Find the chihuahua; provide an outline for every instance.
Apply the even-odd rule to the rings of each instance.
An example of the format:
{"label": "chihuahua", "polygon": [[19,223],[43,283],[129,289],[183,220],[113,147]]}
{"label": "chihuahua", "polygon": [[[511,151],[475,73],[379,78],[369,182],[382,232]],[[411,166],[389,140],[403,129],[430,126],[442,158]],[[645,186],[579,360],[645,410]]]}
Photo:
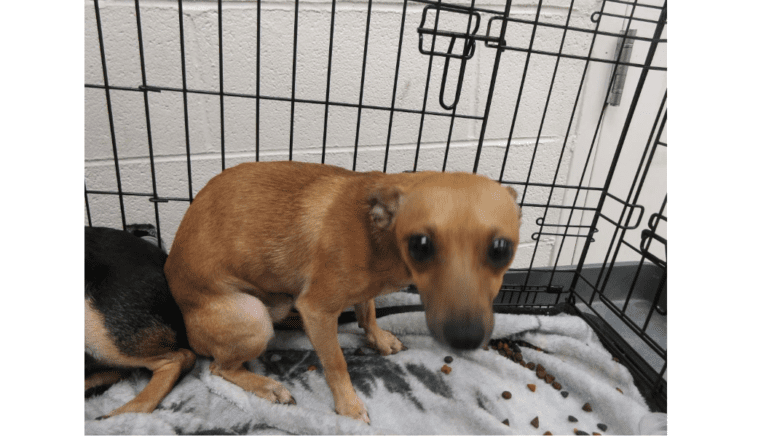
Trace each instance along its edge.
{"label": "chihuahua", "polygon": [[260,397],[283,404],[295,404],[292,394],[277,381],[248,371],[244,363],[262,355],[274,334],[273,323],[281,321],[294,306],[302,318],[303,326],[323,366],[325,379],[333,394],[336,412],[369,423],[368,411],[353,389],[337,336],[339,313],[354,305],[359,326],[365,330],[368,343],[383,355],[398,353],[404,346],[394,335],[377,326],[374,298],[414,284],[420,294],[428,327],[435,339],[456,349],[474,349],[487,343],[494,325],[492,305],[518,245],[521,216],[516,191],[476,174],[427,172],[391,174],[379,172],[357,173],[330,165],[290,162],[245,163],[226,170],[209,181],[190,205],[178,229],[165,268],[170,289],[183,314],[189,344],[195,353],[212,358],[211,372]]}
{"label": "chihuahua", "polygon": [[164,274],[165,252],[154,244],[144,240],[142,236],[149,232],[142,226],[136,226],[135,233],[106,228],[85,227],[85,392],[117,382],[131,368],[145,367],[154,373],[147,385],[134,399],[99,419],[129,412],[151,413],[171,390],[180,375],[193,367],[196,355],[186,348],[185,329],[182,316],[170,293]]}

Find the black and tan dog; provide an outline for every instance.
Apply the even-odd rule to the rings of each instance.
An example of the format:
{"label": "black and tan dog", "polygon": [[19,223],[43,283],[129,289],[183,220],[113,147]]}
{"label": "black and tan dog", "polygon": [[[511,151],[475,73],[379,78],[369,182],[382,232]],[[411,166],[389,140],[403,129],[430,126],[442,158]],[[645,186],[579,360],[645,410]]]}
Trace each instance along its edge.
{"label": "black and tan dog", "polygon": [[85,329],[86,371],[85,390],[114,383],[120,379],[127,369],[145,367],[153,372],[150,382],[134,399],[101,418],[129,412],[152,412],[170,391],[181,374],[192,367],[196,358],[193,352],[183,348],[187,346],[182,316],[169,291],[163,269],[167,255],[155,245],[129,232],[106,228],[86,227],[85,232]]}
{"label": "black and tan dog", "polygon": [[265,399],[282,403],[294,403],[292,396],[278,381],[247,371],[244,363],[262,354],[274,334],[273,323],[282,320],[294,305],[302,318],[304,328],[324,368],[325,377],[333,395],[337,413],[369,422],[367,410],[353,389],[337,336],[338,314],[354,304],[358,320],[372,346],[385,355],[401,351],[402,343],[392,334],[377,327],[373,298],[415,283],[425,309],[427,324],[436,339],[458,349],[475,349],[489,340],[494,321],[492,306],[519,240],[520,211],[514,191],[482,176],[465,173],[358,173],[331,166],[290,162],[240,164],[213,178],[198,194],[181,222],[164,269],[172,292],[182,311],[191,348],[198,354],[215,358],[210,371]]}

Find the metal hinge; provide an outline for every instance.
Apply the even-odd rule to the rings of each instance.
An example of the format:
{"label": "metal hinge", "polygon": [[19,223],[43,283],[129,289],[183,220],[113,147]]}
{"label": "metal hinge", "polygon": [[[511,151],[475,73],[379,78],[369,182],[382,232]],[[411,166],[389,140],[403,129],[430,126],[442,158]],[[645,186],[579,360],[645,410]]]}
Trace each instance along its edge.
{"label": "metal hinge", "polygon": [[[619,37],[615,54],[620,53],[619,63],[614,70],[614,78],[607,103],[612,106],[619,106],[621,99],[628,69],[628,65],[623,65],[630,61],[632,51],[635,39],[629,38]],[[628,32],[628,37],[632,37],[636,35],[636,29],[630,29]],[[621,31],[622,36],[626,34],[625,31]]]}

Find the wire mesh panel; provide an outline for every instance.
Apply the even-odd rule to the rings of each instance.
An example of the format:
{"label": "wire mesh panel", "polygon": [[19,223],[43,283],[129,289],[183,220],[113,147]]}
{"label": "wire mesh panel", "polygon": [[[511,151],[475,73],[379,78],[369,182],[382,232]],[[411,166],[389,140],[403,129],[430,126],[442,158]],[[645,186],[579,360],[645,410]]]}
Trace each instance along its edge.
{"label": "wire mesh panel", "polygon": [[226,168],[248,161],[293,160],[331,164],[358,171],[464,171],[484,174],[517,190],[524,217],[516,257],[495,304],[498,311],[565,311],[583,315],[632,370],[656,409],[666,410],[666,150],[666,7],[665,1],[563,0],[517,2],[501,0],[396,0],[260,2],[250,1],[139,1],[93,0],[85,3],[86,101],[85,224],[123,228],[132,222],[156,225],[158,242],[171,241],[188,205],[208,180]]}

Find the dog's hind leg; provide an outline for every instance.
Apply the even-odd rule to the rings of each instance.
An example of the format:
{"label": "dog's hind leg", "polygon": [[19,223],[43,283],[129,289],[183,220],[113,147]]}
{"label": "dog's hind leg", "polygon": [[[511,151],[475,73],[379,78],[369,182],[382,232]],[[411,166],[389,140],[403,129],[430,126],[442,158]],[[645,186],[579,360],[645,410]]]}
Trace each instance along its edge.
{"label": "dog's hind leg", "polygon": [[98,387],[107,385],[111,385],[119,381],[125,376],[123,372],[117,369],[111,369],[97,372],[90,375],[85,379],[85,391]]}
{"label": "dog's hind leg", "polygon": [[271,317],[267,307],[256,297],[242,293],[234,293],[203,301],[197,308],[190,309],[185,315],[187,334],[191,346],[197,353],[215,358],[210,367],[211,372],[264,399],[283,404],[296,404],[291,394],[281,383],[270,378],[253,373],[245,367],[244,363],[262,355],[274,333]]}
{"label": "dog's hind leg", "polygon": [[186,348],[160,356],[142,359],[143,365],[153,372],[151,379],[144,389],[132,400],[121,407],[98,419],[109,417],[128,412],[143,413],[151,413],[171,390],[182,373],[189,370],[195,364],[196,356]]}
{"label": "dog's hind leg", "polygon": [[361,303],[355,305],[355,311],[359,327],[364,329],[370,346],[375,349],[383,356],[397,353],[401,350],[406,349],[400,341],[392,333],[380,328],[377,323],[376,313],[374,300],[370,299],[369,301]]}

